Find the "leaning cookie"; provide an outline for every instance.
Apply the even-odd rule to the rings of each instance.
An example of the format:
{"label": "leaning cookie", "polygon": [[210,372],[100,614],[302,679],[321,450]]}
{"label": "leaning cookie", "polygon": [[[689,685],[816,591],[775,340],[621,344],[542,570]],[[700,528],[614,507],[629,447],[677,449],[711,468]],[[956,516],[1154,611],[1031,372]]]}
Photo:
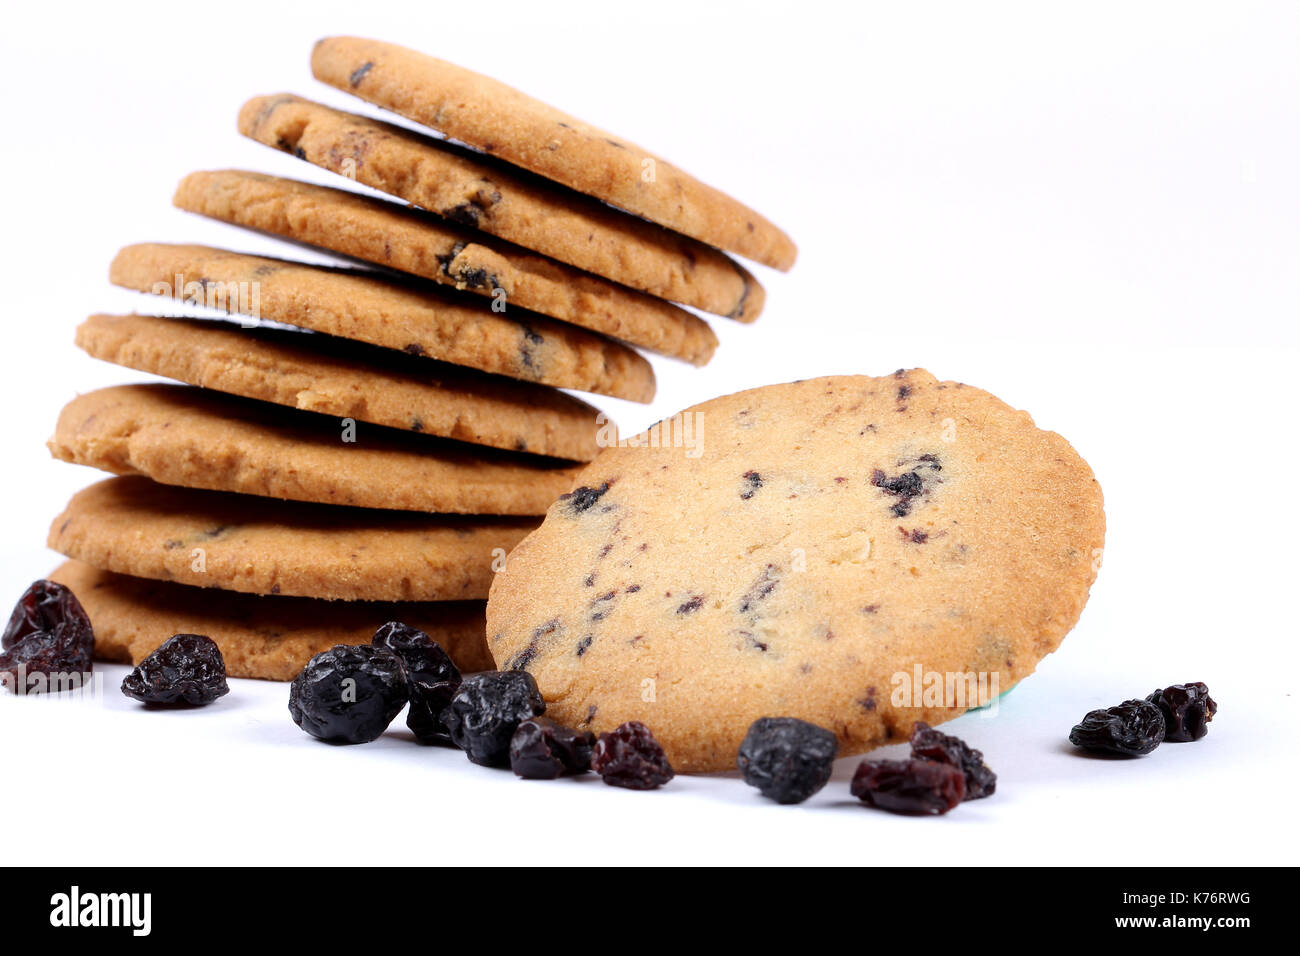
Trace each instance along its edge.
{"label": "leaning cookie", "polygon": [[378,626],[397,619],[426,632],[445,649],[462,671],[474,671],[492,667],[483,637],[483,602],[327,602],[307,598],[267,597],[205,589],[102,571],[77,561],[67,561],[47,577],[72,589],[89,615],[95,634],[95,655],[98,660],[136,664],[177,632],[207,635],[220,646],[229,677],[290,681],[313,656],[337,644],[367,644]]}
{"label": "leaning cookie", "polygon": [[738,746],[752,721],[769,715],[800,718],[833,731],[845,755],[906,739],[915,720],[936,724],[981,704],[1029,674],[1076,623],[1098,570],[1105,525],[1100,487],[1086,463],[1066,441],[984,391],[915,370],[883,378],[833,377],[756,389],[702,403],[622,447],[607,448],[580,476],[580,488],[553,504],[542,526],[513,551],[492,586],[488,612],[489,646],[499,667],[533,674],[556,721],[601,732],[633,719],[651,726],[676,768],[703,771],[734,767]]}

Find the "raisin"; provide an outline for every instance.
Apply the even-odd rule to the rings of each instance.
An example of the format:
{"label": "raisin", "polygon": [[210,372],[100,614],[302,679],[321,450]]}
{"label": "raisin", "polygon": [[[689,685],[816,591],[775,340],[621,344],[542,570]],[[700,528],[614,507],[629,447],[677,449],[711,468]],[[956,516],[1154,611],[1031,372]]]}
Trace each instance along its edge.
{"label": "raisin", "polygon": [[964,801],[989,797],[995,792],[997,775],[985,765],[981,751],[971,748],[959,738],[941,733],[923,722],[915,722],[911,739],[912,757],[944,763],[958,768],[963,772],[965,787]]}
{"label": "raisin", "polygon": [[472,762],[486,766],[504,766],[509,764],[511,740],[520,723],[544,713],[545,705],[532,675],[525,671],[495,671],[472,675],[464,679],[442,714],[442,720],[453,742],[464,751]]}
{"label": "raisin", "polygon": [[78,687],[93,667],[94,634],[89,619],[74,593],[64,585],[42,579],[29,586],[17,603],[0,640],[0,681],[15,693],[35,693]]}
{"label": "raisin", "polygon": [[312,658],[291,684],[289,708],[293,721],[306,732],[322,740],[344,743],[364,743],[379,738],[407,702],[408,690],[406,674],[400,657],[388,648],[369,645],[337,645]]}
{"label": "raisin", "polygon": [[388,648],[400,657],[407,676],[410,704],[406,724],[420,743],[449,743],[451,739],[440,718],[462,680],[460,672],[446,652],[424,632],[394,620],[381,626],[372,637],[372,646]]}
{"label": "raisin", "polygon": [[930,760],[912,758],[908,760],[886,761],[863,761],[857,769],[851,783],[851,793],[868,805],[896,813],[916,815],[945,814],[965,799],[965,777],[957,766]]}
{"label": "raisin", "polygon": [[737,765],[746,783],[758,789],[762,795],[782,804],[792,804],[802,802],[823,788],[830,778],[833,762],[838,752],[838,741],[833,733],[815,725],[795,718],[771,717],[757,720],[750,726],[738,752]]}
{"label": "raisin", "polygon": [[124,679],[121,686],[124,695],[149,704],[201,706],[212,702],[228,693],[227,675],[223,657],[217,644],[206,635],[177,634],[149,654]]}
{"label": "raisin", "polygon": [[1140,756],[1151,752],[1163,741],[1165,732],[1165,719],[1159,707],[1147,700],[1130,700],[1106,709],[1091,711],[1070,732],[1069,739],[1075,745],[1089,750],[1114,753],[1130,756]]}
{"label": "raisin", "polygon": [[567,494],[561,496],[560,500],[566,502],[571,513],[575,515],[582,513],[590,509],[609,489],[609,482],[604,482],[597,488],[582,486]]}
{"label": "raisin", "polygon": [[537,717],[521,721],[511,739],[509,754],[511,768],[516,775],[526,779],[554,779],[563,774],[580,774],[589,771],[595,737],[592,733],[565,727],[545,717]]}
{"label": "raisin", "polygon": [[1201,682],[1190,682],[1156,690],[1147,699],[1161,710],[1164,720],[1166,741],[1187,742],[1201,739],[1208,731],[1208,724],[1217,712],[1217,703],[1210,697],[1207,685]]}
{"label": "raisin", "polygon": [[645,790],[654,789],[670,781],[675,774],[662,748],[645,725],[636,721],[629,721],[618,726],[615,730],[601,734],[595,745],[591,760],[591,768],[598,773],[606,784],[630,789]]}

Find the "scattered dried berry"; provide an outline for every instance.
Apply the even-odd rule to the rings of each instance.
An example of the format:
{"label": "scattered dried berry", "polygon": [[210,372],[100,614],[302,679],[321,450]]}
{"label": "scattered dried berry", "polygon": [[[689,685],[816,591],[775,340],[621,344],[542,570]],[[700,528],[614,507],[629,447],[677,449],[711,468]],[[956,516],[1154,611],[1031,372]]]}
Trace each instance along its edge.
{"label": "scattered dried berry", "polygon": [[1131,756],[1139,756],[1152,752],[1164,740],[1165,720],[1159,707],[1147,700],[1128,700],[1119,705],[1102,710],[1090,711],[1070,732],[1069,739],[1074,745],[1090,750],[1115,753]]}
{"label": "scattered dried berry", "polygon": [[177,634],[158,647],[125,677],[120,689],[127,696],[148,704],[184,704],[199,706],[212,702],[229,692],[226,670],[219,646],[207,636],[191,634]]}
{"label": "scattered dried berry", "polygon": [[1207,685],[1201,682],[1192,682],[1155,690],[1147,699],[1158,707],[1162,713],[1165,724],[1165,741],[1186,742],[1198,740],[1206,735],[1208,727],[1217,711],[1217,703],[1210,697]]}
{"label": "scattered dried berry", "polygon": [[972,800],[990,796],[995,792],[997,777],[984,763],[982,752],[971,748],[959,738],[941,733],[923,722],[915,722],[910,744],[913,758],[935,761],[956,767],[963,772],[965,788],[964,800]]}
{"label": "scattered dried berry", "polygon": [[331,742],[364,743],[379,738],[408,700],[408,688],[406,674],[400,657],[388,648],[365,645],[338,645],[312,658],[291,684],[289,709],[294,722],[312,736]]}
{"label": "scattered dried berry", "polygon": [[609,490],[609,482],[604,482],[597,488],[582,486],[569,493],[562,495],[559,500],[566,502],[571,513],[575,515],[582,513],[590,509]]}
{"label": "scattered dried berry", "polygon": [[601,734],[595,745],[591,760],[591,769],[598,773],[606,784],[630,789],[647,790],[659,787],[671,780],[675,774],[662,748],[645,725],[634,720],[622,724],[612,731]]}
{"label": "scattered dried berry", "polygon": [[58,583],[41,579],[29,586],[16,605],[0,640],[0,681],[12,691],[19,693],[35,693],[79,687],[83,676],[91,671],[93,664],[94,635],[90,622],[80,603],[70,589]]}
{"label": "scattered dried berry", "polygon": [[917,815],[946,813],[965,799],[965,779],[961,770],[954,765],[916,758],[908,760],[888,761],[863,761],[856,770],[851,785],[851,793],[869,805],[895,813]]}
{"label": "scattered dried berry", "polygon": [[488,766],[504,766],[509,763],[511,738],[522,721],[544,714],[545,706],[533,676],[525,671],[495,671],[471,675],[465,678],[452,697],[441,718],[454,743],[464,751],[473,763]]}
{"label": "scattered dried berry", "polygon": [[460,672],[445,651],[423,631],[399,622],[389,622],[378,629],[372,639],[372,646],[388,648],[401,658],[407,675],[410,704],[407,717],[407,726],[421,743],[449,743],[451,739],[440,718],[462,680]]}
{"label": "scattered dried berry", "polygon": [[758,719],[750,726],[738,752],[737,765],[746,783],[758,789],[764,796],[783,804],[800,803],[823,788],[830,778],[834,760],[838,752],[838,741],[833,733],[815,725],[795,718],[773,717]]}
{"label": "scattered dried berry", "polygon": [[528,779],[554,779],[563,774],[580,774],[589,770],[595,737],[592,733],[565,727],[545,717],[537,717],[521,721],[511,740],[509,754],[511,768],[516,775]]}

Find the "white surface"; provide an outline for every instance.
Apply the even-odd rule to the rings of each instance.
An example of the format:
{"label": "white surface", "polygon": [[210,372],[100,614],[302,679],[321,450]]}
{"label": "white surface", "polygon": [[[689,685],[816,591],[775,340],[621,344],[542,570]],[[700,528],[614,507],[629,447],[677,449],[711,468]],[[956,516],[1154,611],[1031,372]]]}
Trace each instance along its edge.
{"label": "white surface", "polygon": [[[768,806],[734,778],[680,778],[660,793],[618,792],[593,780],[530,784],[469,765],[458,753],[409,745],[401,725],[377,745],[338,749],[314,743],[289,722],[285,686],[236,681],[228,698],[204,712],[148,714],[115,693],[124,669],[108,666],[103,704],[0,697],[7,783],[0,791],[0,817],[22,806],[78,815],[86,827],[9,827],[5,862],[140,863],[580,862],[1155,863],[1190,851],[1199,865],[1293,860],[1296,724],[1296,320],[1300,275],[1297,13],[1294,7],[1108,4],[907,6],[835,3],[712,5],[698,1],[647,5],[476,3],[472,10],[440,4],[223,4],[220,13],[170,4],[24,8],[24,25],[0,37],[6,67],[3,256],[7,316],[0,374],[7,430],[0,592],[4,604],[58,561],[41,547],[49,518],[96,473],[50,461],[43,448],[60,406],[76,392],[144,376],[90,360],[71,345],[72,328],[89,312],[152,307],[105,281],[111,254],[133,240],[197,241],[295,256],[303,253],[170,208],[173,185],[191,169],[240,166],[328,182],[328,175],[237,136],[234,115],[245,97],[287,89],[352,109],[364,106],[311,80],[307,54],[317,36],[350,32],[396,40],[497,76],[646,145],[763,210],[801,243],[801,261],[788,276],[758,269],[770,292],[767,313],[751,328],[715,320],[723,346],[704,371],[656,359],[661,398],[651,408],[600,400],[630,429],[709,396],[779,380],[917,366],[988,389],[1069,438],[1102,479],[1109,522],[1106,564],[1079,627],[990,720],[972,714],[949,726],[983,749],[1000,776],[999,795],[938,820],[900,819],[848,805],[846,760],[829,788],[801,809]],[[1209,681],[1222,710],[1208,738],[1127,763],[1075,756],[1063,736],[1085,710],[1189,678]],[[155,815],[218,830],[172,844],[146,829]]]}

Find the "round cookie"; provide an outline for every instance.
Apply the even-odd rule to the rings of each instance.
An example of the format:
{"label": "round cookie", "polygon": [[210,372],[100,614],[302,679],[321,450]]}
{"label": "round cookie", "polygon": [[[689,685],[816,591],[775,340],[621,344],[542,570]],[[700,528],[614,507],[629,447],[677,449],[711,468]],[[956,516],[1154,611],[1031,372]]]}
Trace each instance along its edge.
{"label": "round cookie", "polygon": [[1103,495],[1093,473],[1068,443],[986,392],[915,370],[884,378],[830,377],[751,390],[705,402],[623,446],[608,448],[581,473],[579,488],[553,504],[542,526],[513,551],[492,586],[488,610],[489,647],[499,667],[533,673],[556,721],[600,732],[632,719],[648,724],[680,770],[734,770],[737,748],[752,720],[769,716],[799,717],[835,732],[844,755],[907,739],[915,720],[937,723],[959,714],[1025,677],[1076,623],[1096,574],[1104,536]]}
{"label": "round cookie", "polygon": [[346,601],[440,601],[486,598],[495,564],[538,523],[534,519],[466,518],[356,509],[292,502],[160,485],[141,477],[116,477],[96,483],[76,494],[50,527],[48,546],[94,567],[134,576],[253,594],[297,596]]}
{"label": "round cookie", "polygon": [[[624,327],[680,324],[684,313],[674,305],[478,232],[461,227],[416,208],[347,191],[240,170],[190,173],[179,185],[172,203],[186,210],[432,280],[494,299],[503,295],[506,302],[557,319],[619,337]],[[748,322],[756,318],[762,307],[765,292],[752,280],[731,317]]]}
{"label": "round cookie", "polygon": [[[250,99],[239,112],[239,131],[246,136],[415,205],[464,226],[472,227],[604,278],[662,298],[690,303],[691,297],[682,293],[700,276],[730,275],[742,288],[729,302],[730,311],[737,312],[749,283],[735,262],[716,250],[588,198],[459,147],[359,115],[342,112],[289,94]],[[645,336],[657,336],[662,343],[646,346],[703,365],[717,343],[707,324],[685,312],[694,321],[643,330]],[[646,345],[625,333],[620,337]]]}
{"label": "round cookie", "polygon": [[394,44],[354,37],[330,37],[317,42],[310,60],[315,78],[441,132],[447,136],[696,239],[785,271],[793,265],[797,250],[789,237],[765,218],[734,199],[623,138],[596,128],[492,78]]}
{"label": "round cookie", "polygon": [[95,314],[76,330],[76,344],[96,358],[203,387],[308,411],[487,446],[584,461],[596,456],[599,410],[556,389],[469,370],[321,334],[274,328],[243,329],[227,321],[149,316]]}
{"label": "round cookie", "polygon": [[356,270],[332,269],[195,245],[171,244],[138,244],[122,248],[110,266],[110,281],[119,286],[225,312],[253,316],[525,381],[604,394],[640,402],[651,402],[655,391],[654,373],[647,360],[629,347],[575,326],[517,310],[512,313],[495,313],[477,298],[422,284],[414,285],[384,280]]}
{"label": "round cookie", "polygon": [[292,500],[405,511],[469,514],[539,515],[571,485],[578,468],[553,460],[480,448],[302,412],[189,386],[132,385],[106,388],[79,396],[64,408],[48,446],[54,457],[121,475],[144,475],[164,484]]}
{"label": "round cookie", "polygon": [[290,681],[314,655],[337,644],[366,644],[381,624],[397,619],[430,634],[465,672],[492,667],[484,640],[483,602],[327,602],[307,598],[267,597],[197,588],[103,571],[77,561],[67,561],[48,576],[73,590],[86,611],[95,631],[95,655],[98,660],[136,664],[176,633],[203,633],[219,644],[229,677]]}

